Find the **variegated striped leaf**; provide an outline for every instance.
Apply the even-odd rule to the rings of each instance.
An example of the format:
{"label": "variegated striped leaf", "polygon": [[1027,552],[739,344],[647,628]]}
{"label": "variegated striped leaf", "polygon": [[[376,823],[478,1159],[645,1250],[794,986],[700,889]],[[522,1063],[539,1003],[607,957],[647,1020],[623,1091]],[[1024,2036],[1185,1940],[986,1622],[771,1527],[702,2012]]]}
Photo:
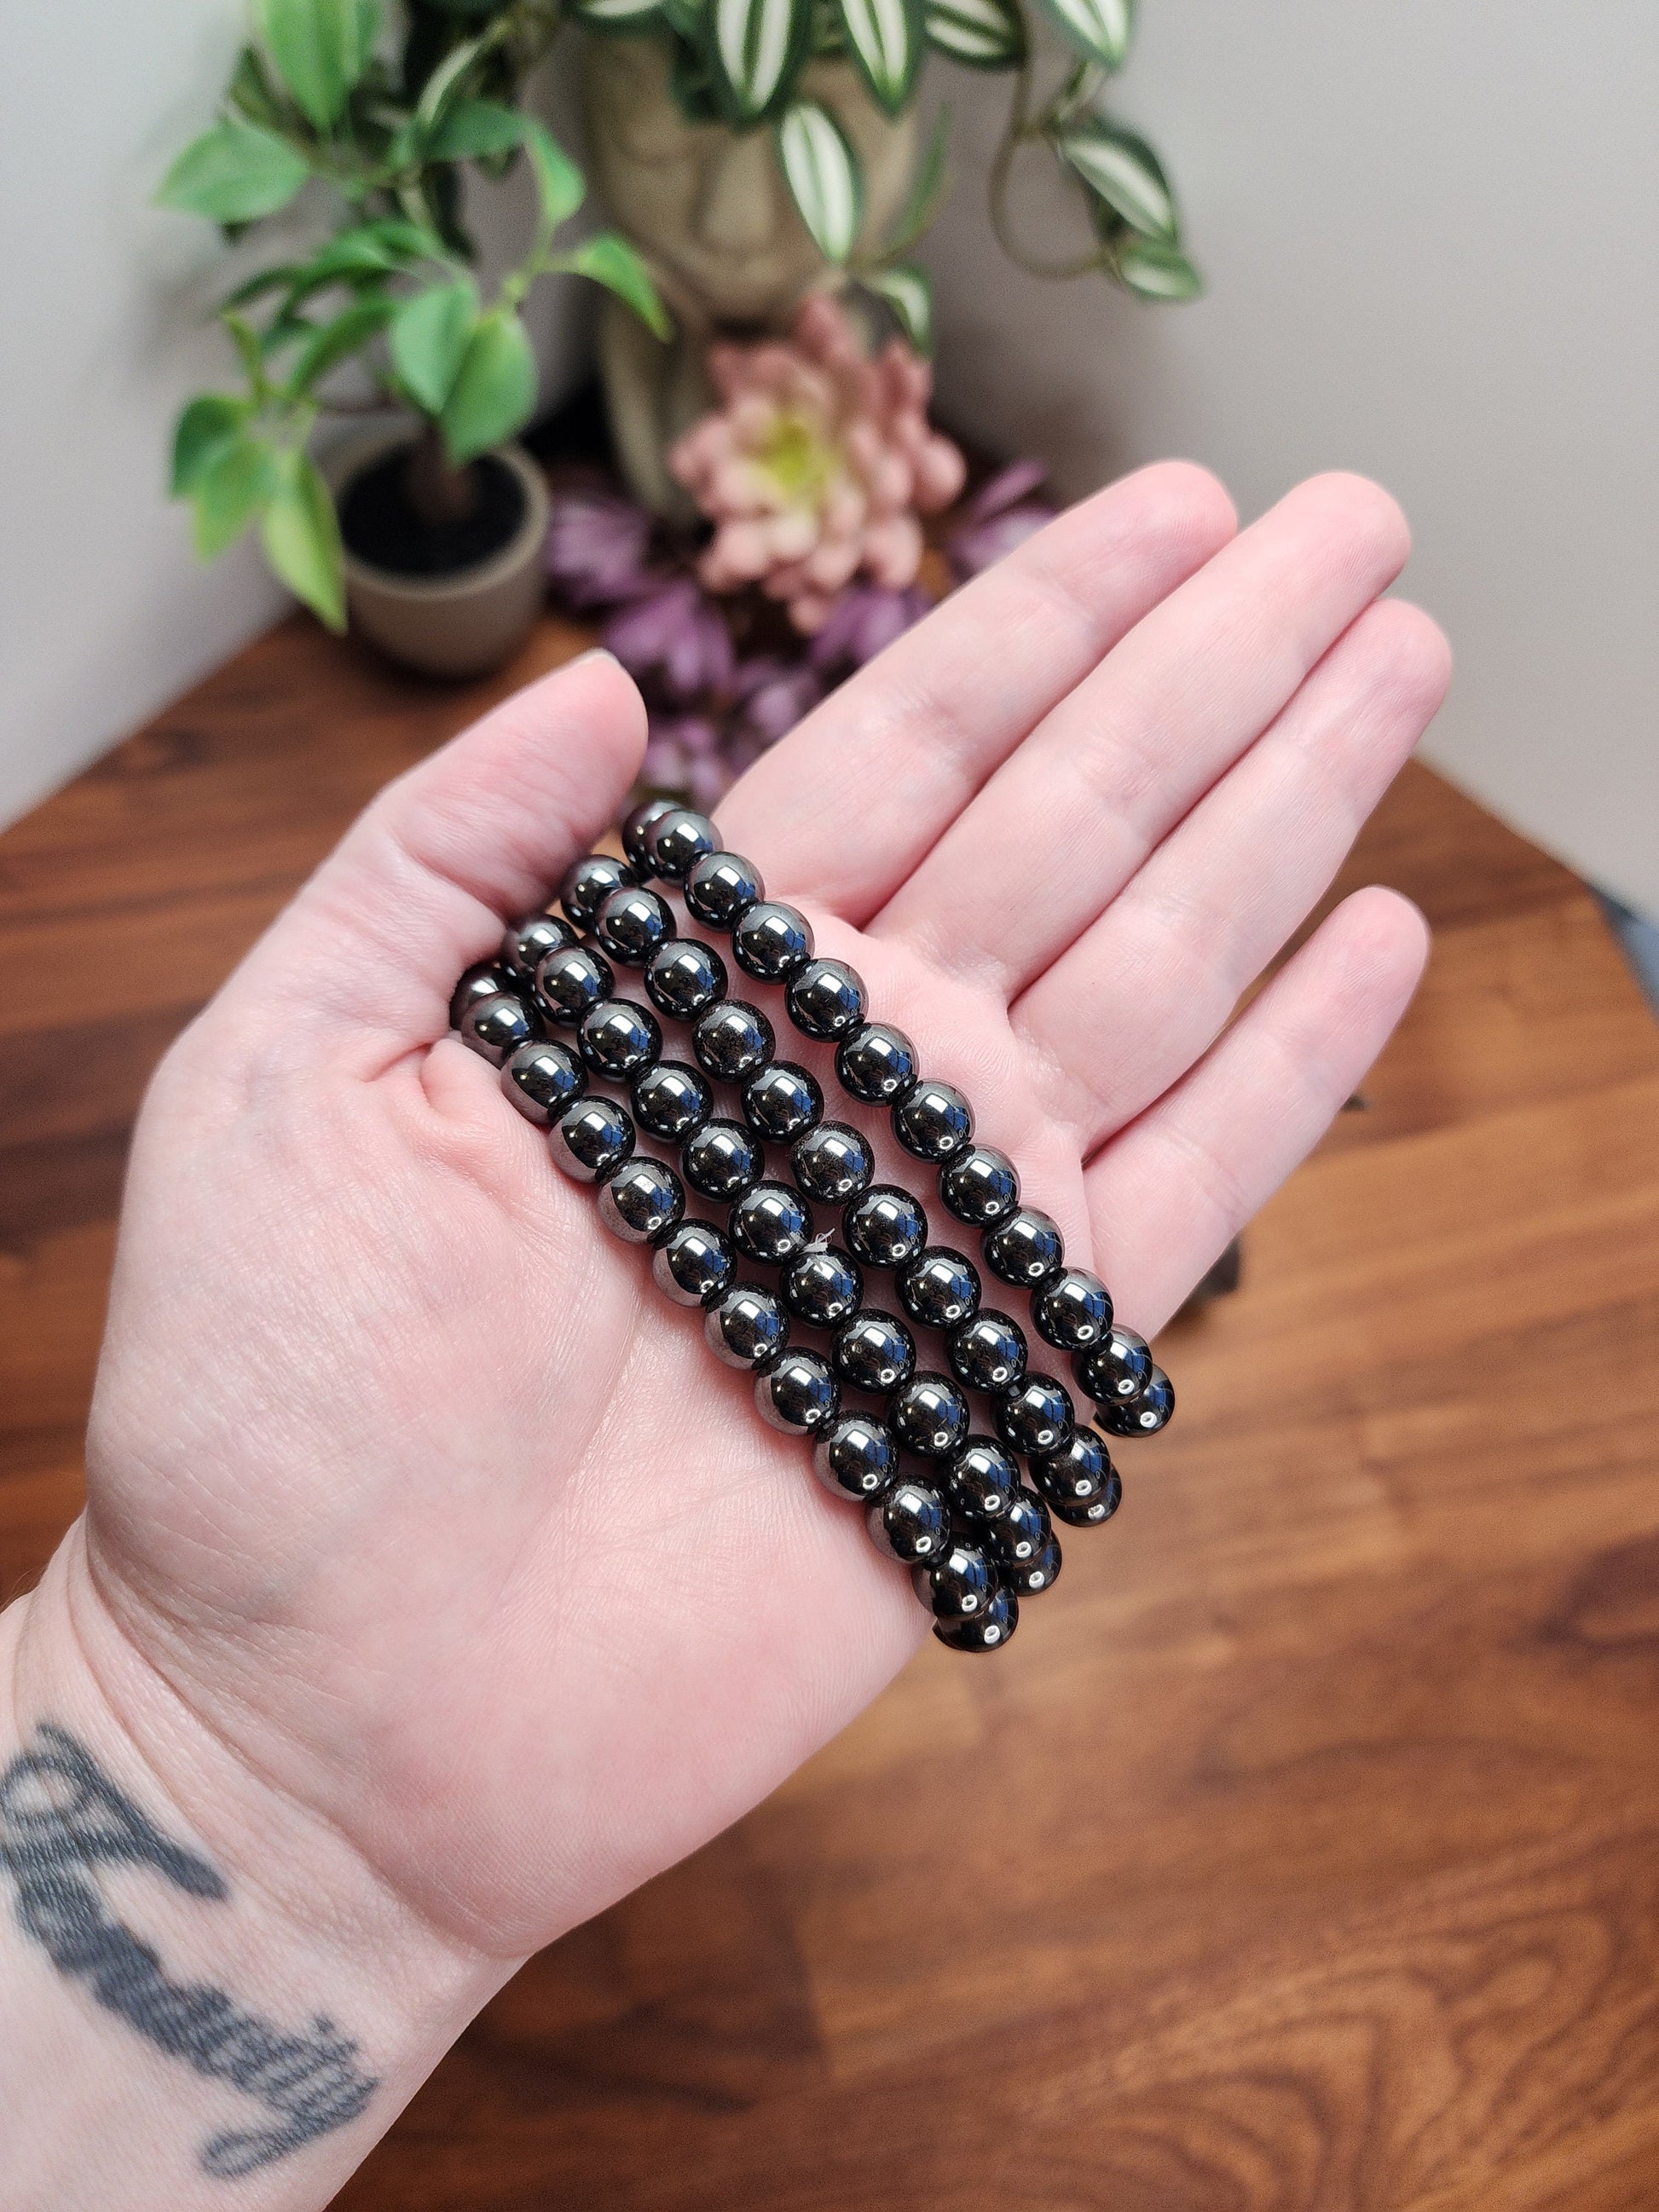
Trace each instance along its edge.
{"label": "variegated striped leaf", "polygon": [[1097,118],[1087,118],[1056,132],[1053,142],[1064,158],[1100,199],[1143,237],[1173,244],[1178,240],[1178,222],[1172,193],[1157,156],[1145,141]]}
{"label": "variegated striped leaf", "polygon": [[718,90],[733,121],[741,125],[755,121],[781,106],[805,54],[811,32],[811,0],[710,0],[704,31]]}
{"label": "variegated striped leaf", "polygon": [[1148,300],[1180,302],[1198,297],[1204,289],[1200,272],[1176,247],[1163,241],[1132,237],[1125,241],[1116,255],[1114,272],[1127,289]]}
{"label": "variegated striped leaf", "polygon": [[1116,70],[1126,58],[1133,25],[1133,0],[1042,0],[1054,21],[1069,43],[1080,55],[1108,70]]}
{"label": "variegated striped leaf", "polygon": [[921,0],[836,0],[846,46],[877,104],[894,116],[901,112],[909,100],[923,54],[924,37]]}
{"label": "variegated striped leaf", "polygon": [[576,12],[580,21],[592,29],[633,32],[639,29],[660,12],[661,0],[577,0]]}
{"label": "variegated striped leaf", "polygon": [[927,0],[925,21],[927,39],[933,47],[959,63],[985,70],[1017,68],[1025,58],[1028,45],[1024,18],[1015,0]]}
{"label": "variegated striped leaf", "polygon": [[931,283],[925,271],[913,264],[898,264],[865,272],[859,280],[869,289],[878,295],[892,311],[908,340],[920,355],[930,356],[933,343],[933,313]]}
{"label": "variegated striped leaf", "polygon": [[847,138],[827,110],[816,102],[802,101],[791,105],[775,128],[780,165],[795,204],[811,236],[829,261],[844,264],[856,240],[862,215],[862,182],[856,157]]}

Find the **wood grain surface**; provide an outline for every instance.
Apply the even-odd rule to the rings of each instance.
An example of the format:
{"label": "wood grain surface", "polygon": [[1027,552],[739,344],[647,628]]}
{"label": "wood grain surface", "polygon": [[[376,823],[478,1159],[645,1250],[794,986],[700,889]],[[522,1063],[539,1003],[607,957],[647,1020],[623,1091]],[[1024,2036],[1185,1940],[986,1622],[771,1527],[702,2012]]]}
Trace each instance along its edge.
{"label": "wood grain surface", "polygon": [[[930,1648],[861,1721],[734,1831],[533,1962],[486,2011],[338,2202],[350,2212],[551,2212],[551,2208],[763,2208],[780,2212],[960,2212],[964,2206],[1083,2212],[1649,2212],[1659,2199],[1659,1036],[1582,885],[1424,769],[1397,785],[1346,878],[1393,882],[1421,902],[1437,930],[1428,982],[1365,1096],[1249,1233],[1243,1291],[1170,1332],[1182,1412],[1167,1437],[1126,1450],[1127,1502],[1111,1531],[1068,1540],[1066,1575],[1004,1660],[972,1663]],[[571,651],[576,634],[551,620],[492,687],[420,686],[296,620],[260,641],[0,841],[0,1595],[27,1587],[77,1504],[80,1449],[128,1131],[153,1061],[372,790],[507,689]]]}

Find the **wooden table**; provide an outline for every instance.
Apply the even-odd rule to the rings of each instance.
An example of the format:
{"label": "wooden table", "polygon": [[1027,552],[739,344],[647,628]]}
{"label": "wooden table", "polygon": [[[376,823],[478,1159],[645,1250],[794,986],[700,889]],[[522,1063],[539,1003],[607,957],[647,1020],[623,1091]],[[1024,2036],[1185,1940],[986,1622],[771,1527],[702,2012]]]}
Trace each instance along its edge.
{"label": "wooden table", "polygon": [[[1169,1437],[1131,1458],[1128,1503],[1109,1538],[1079,1540],[1006,1663],[970,1664],[930,1650],[860,1723],[733,1832],[535,1961],[489,2008],[339,2202],[355,2212],[550,2212],[571,2207],[1041,2212],[1653,2212],[1659,2190],[1659,1036],[1582,885],[1427,773],[1412,769],[1381,812],[1347,880],[1385,879],[1419,899],[1438,932],[1428,983],[1367,1095],[1249,1233],[1243,1290],[1177,1328],[1182,1413]],[[280,628],[0,840],[0,1592],[27,1587],[77,1504],[80,1447],[128,1127],[155,1056],[372,790],[502,690],[568,653],[574,636],[550,620],[499,684],[454,691],[417,687],[299,622]]]}

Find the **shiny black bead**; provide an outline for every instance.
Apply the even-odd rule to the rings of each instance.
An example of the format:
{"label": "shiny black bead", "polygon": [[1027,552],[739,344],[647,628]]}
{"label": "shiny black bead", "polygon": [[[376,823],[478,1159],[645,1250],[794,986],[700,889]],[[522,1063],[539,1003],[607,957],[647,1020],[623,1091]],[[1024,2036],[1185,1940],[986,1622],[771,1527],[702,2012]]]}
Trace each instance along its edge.
{"label": "shiny black bead", "polygon": [[681,1154],[681,1169],[688,1183],[705,1197],[730,1201],[738,1199],[758,1182],[764,1171],[764,1154],[747,1128],[735,1121],[715,1119],[707,1122],[685,1141]]}
{"label": "shiny black bead", "polygon": [[1064,1247],[1060,1230],[1051,1218],[1036,1209],[1022,1206],[986,1231],[981,1239],[981,1251],[988,1266],[1006,1282],[1035,1287],[1057,1272],[1064,1265]]}
{"label": "shiny black bead", "polygon": [[1052,1530],[1048,1512],[1042,1500],[1030,1490],[1020,1486],[1012,1493],[1006,1513],[986,1524],[986,1541],[997,1560],[1013,1569],[1034,1559],[1050,1538]]}
{"label": "shiny black bead", "polygon": [[923,1208],[912,1194],[896,1185],[875,1185],[848,1206],[843,1218],[847,1243],[856,1256],[866,1264],[896,1268],[905,1265],[922,1250],[927,1241],[927,1220]]}
{"label": "shiny black bead", "polygon": [[973,1145],[953,1158],[939,1174],[939,1187],[941,1200],[956,1218],[974,1226],[983,1226],[1000,1221],[1012,1212],[1019,1201],[1020,1186],[1017,1170],[1005,1154],[990,1146]]}
{"label": "shiny black bead", "polygon": [[845,1123],[826,1122],[797,1139],[792,1150],[792,1169],[799,1188],[811,1198],[826,1205],[845,1204],[869,1188],[874,1170],[874,1158],[870,1146],[860,1132]]}
{"label": "shiny black bead", "polygon": [[954,1510],[975,1522],[998,1519],[1007,1512],[1011,1499],[1020,1486],[1018,1468],[1013,1458],[1000,1444],[989,1437],[970,1436],[949,1463],[944,1474],[947,1494]]}
{"label": "shiny black bead", "polygon": [[633,1079],[630,1094],[633,1111],[638,1126],[662,1141],[681,1144],[709,1120],[713,1111],[714,1098],[711,1086],[699,1070],[684,1062],[662,1060],[642,1071]]}
{"label": "shiny black bead", "polygon": [[837,1331],[830,1354],[837,1374],[847,1386],[883,1395],[908,1381],[915,1372],[915,1346],[908,1330],[897,1317],[873,1308],[857,1312]]}
{"label": "shiny black bead", "polygon": [[674,939],[677,927],[672,911],[660,894],[647,886],[632,884],[619,886],[607,894],[599,904],[592,930],[600,947],[610,958],[629,966],[642,967],[654,952]]}
{"label": "shiny black bead", "polygon": [[1175,1409],[1174,1390],[1165,1372],[1154,1364],[1145,1388],[1133,1399],[1108,1401],[1097,1406],[1094,1419],[1109,1433],[1119,1437],[1139,1437],[1156,1433],[1167,1425]]}
{"label": "shiny black bead", "polygon": [[501,1066],[501,1083],[504,1092],[519,1110],[535,1125],[544,1129],[586,1091],[586,1076],[576,1055],[558,1042],[533,1040],[520,1046]]}
{"label": "shiny black bead", "polygon": [[696,862],[684,882],[684,899],[690,913],[706,925],[730,932],[747,909],[764,896],[764,883],[758,871],[744,857],[725,850],[707,854]]}
{"label": "shiny black bead", "polygon": [[1053,1376],[1034,1371],[998,1398],[995,1410],[999,1434],[1011,1450],[1033,1455],[1060,1451],[1075,1428],[1075,1409],[1066,1389]]}
{"label": "shiny black bead", "polygon": [[583,1018],[577,1035],[583,1063],[594,1073],[612,1080],[625,1081],[660,1057],[662,1044],[661,1029],[648,1008],[631,1000],[617,999],[602,1001]]}
{"label": "shiny black bead", "polygon": [[1012,1638],[1018,1623],[1018,1601],[1010,1582],[1001,1581],[986,1607],[977,1614],[956,1621],[935,1620],[933,1633],[950,1649],[964,1652],[984,1653],[1000,1650]]}
{"label": "shiny black bead", "polygon": [[1103,1341],[1111,1328],[1114,1306],[1109,1291],[1096,1275],[1085,1270],[1069,1267],[1049,1278],[1032,1297],[1032,1318],[1040,1334],[1054,1348],[1074,1352]]}
{"label": "shiny black bead", "polygon": [[626,856],[637,878],[642,882],[654,872],[654,865],[647,842],[647,831],[665,816],[678,810],[678,801],[670,798],[659,797],[647,800],[631,811],[623,821],[621,836]]}
{"label": "shiny black bead", "polygon": [[932,1561],[917,1564],[912,1570],[913,1586],[920,1601],[931,1610],[938,1620],[958,1623],[984,1612],[999,1584],[999,1573],[989,1555],[977,1545],[955,1537]]}
{"label": "shiny black bead", "polygon": [[775,1364],[757,1378],[754,1393],[757,1408],[774,1426],[792,1434],[810,1434],[830,1426],[839,1411],[839,1389],[824,1359],[816,1352],[797,1348],[786,1351]]}
{"label": "shiny black bead", "polygon": [[929,1483],[902,1474],[868,1506],[866,1522],[872,1541],[889,1557],[908,1565],[940,1554],[950,1540],[949,1510],[942,1493]]}
{"label": "shiny black bead", "polygon": [[1062,1556],[1058,1539],[1051,1533],[1047,1542],[1033,1558],[1017,1565],[1003,1568],[1002,1571],[1021,1598],[1036,1595],[1052,1587],[1060,1571]]}
{"label": "shiny black bead", "polygon": [[678,1304],[705,1307],[722,1297],[735,1279],[736,1256],[726,1231],[704,1220],[684,1220],[662,1243],[653,1258],[652,1273],[658,1287]]}
{"label": "shiny black bead", "polygon": [[658,1161],[635,1154],[605,1180],[599,1191],[599,1212],[606,1228],[628,1243],[656,1244],[677,1227],[684,1214],[685,1192],[674,1170]]}
{"label": "shiny black bead", "polygon": [[902,1146],[919,1159],[941,1164],[963,1152],[971,1144],[974,1123],[971,1108],[965,1096],[956,1086],[932,1079],[923,1079],[891,1110],[893,1131]]}
{"label": "shiny black bead", "polygon": [[693,1049],[699,1064],[714,1079],[738,1082],[773,1059],[775,1042],[771,1024],[760,1011],[744,1001],[723,999],[697,1018],[693,1032]]}
{"label": "shiny black bead", "polygon": [[738,965],[750,975],[769,982],[783,982],[805,965],[812,955],[813,938],[810,924],[796,908],[780,902],[762,900],[747,908],[732,932],[732,951]]}
{"label": "shiny black bead", "polygon": [[562,1026],[575,1026],[592,1008],[612,996],[616,978],[609,963],[588,947],[578,945],[562,949],[545,957],[536,972],[534,994],[538,1007],[549,1020]]}
{"label": "shiny black bead", "polygon": [[786,1006],[793,1023],[805,1034],[820,1041],[844,1038],[863,1024],[868,1000],[863,981],[850,966],[838,960],[822,958],[810,961],[791,977],[786,993]]}
{"label": "shiny black bead", "polygon": [[577,943],[576,933],[560,917],[539,912],[522,917],[508,925],[503,939],[500,960],[514,979],[514,988],[528,989],[542,960],[550,953]]}
{"label": "shiny black bead", "polygon": [[496,1066],[501,1066],[521,1045],[535,1038],[539,1026],[534,1015],[517,996],[503,993],[475,1000],[463,1012],[459,1030],[463,1042]]}
{"label": "shiny black bead", "polygon": [[823,1117],[824,1103],[822,1088],[805,1069],[787,1061],[775,1061],[751,1074],[742,1089],[742,1106],[745,1120],[757,1134],[767,1139],[787,1143],[816,1127]]}
{"label": "shiny black bead", "polygon": [[837,1496],[865,1501],[884,1491],[898,1472],[900,1455],[896,1442],[883,1423],[862,1413],[843,1414],[817,1437],[812,1456],[813,1471],[823,1486]]}
{"label": "shiny black bead", "polygon": [[981,1309],[973,1318],[957,1326],[946,1336],[946,1352],[951,1371],[965,1387],[994,1393],[1018,1385],[1026,1372],[1027,1346],[1024,1334],[1012,1318],[995,1309]]}
{"label": "shiny black bead", "polygon": [[923,1456],[939,1458],[955,1456],[966,1441],[970,1427],[969,1410],[963,1392],[946,1376],[926,1371],[917,1374],[894,1392],[889,1402],[888,1420],[902,1445]]}
{"label": "shiny black bead", "polygon": [[905,1033],[886,1024],[867,1022],[843,1038],[836,1051],[836,1066],[838,1079],[849,1094],[867,1103],[890,1106],[907,1095],[918,1080],[919,1069],[915,1048]]}
{"label": "shiny black bead", "polygon": [[979,1274],[964,1255],[947,1247],[928,1246],[900,1273],[897,1288],[907,1315],[918,1324],[945,1330],[971,1316],[978,1307],[981,1288]]}
{"label": "shiny black bead", "polygon": [[651,822],[644,834],[647,851],[654,871],[669,882],[682,883],[699,860],[720,849],[720,840],[712,821],[692,810],[678,807]]}
{"label": "shiny black bead", "polygon": [[772,1293],[757,1284],[738,1284],[708,1307],[704,1325],[706,1340],[716,1356],[730,1367],[760,1372],[782,1354],[788,1342],[789,1323],[781,1304]]}
{"label": "shiny black bead", "polygon": [[713,947],[697,939],[675,939],[659,946],[647,963],[644,979],[647,994],[659,1012],[673,1018],[691,1021],[724,997],[727,986],[726,965]]}
{"label": "shiny black bead", "polygon": [[814,1237],[814,1227],[811,1210],[793,1187],[777,1182],[760,1182],[745,1193],[732,1207],[729,1228],[738,1249],[751,1261],[783,1267],[799,1256]]}
{"label": "shiny black bead", "polygon": [[624,862],[608,854],[592,854],[572,864],[561,882],[558,898],[567,917],[579,933],[592,931],[602,901],[611,890],[635,882],[633,872]]}
{"label": "shiny black bead", "polygon": [[1114,1322],[1103,1342],[1073,1355],[1073,1373],[1083,1391],[1099,1404],[1137,1398],[1149,1381],[1154,1363],[1146,1338],[1121,1322]]}
{"label": "shiny black bead", "polygon": [[635,1133],[630,1115],[611,1099],[588,1096],[567,1109],[550,1132],[550,1148],[556,1164],[574,1181],[591,1183],[602,1180],[626,1162],[635,1149]]}
{"label": "shiny black bead", "polygon": [[501,965],[486,960],[467,969],[456,985],[449,1006],[450,1028],[459,1029],[467,1007],[485,999],[506,994],[512,996],[517,988],[516,981]]}
{"label": "shiny black bead", "polygon": [[821,1328],[836,1328],[858,1311],[864,1291],[860,1270],[848,1255],[832,1244],[810,1247],[787,1266],[782,1282],[783,1297],[793,1316],[805,1325]]}
{"label": "shiny black bead", "polygon": [[1071,1526],[1089,1526],[1109,1517],[1121,1489],[1103,1443],[1091,1428],[1078,1428],[1063,1449],[1051,1455],[1033,1456],[1030,1464],[1032,1481],[1054,1515]]}

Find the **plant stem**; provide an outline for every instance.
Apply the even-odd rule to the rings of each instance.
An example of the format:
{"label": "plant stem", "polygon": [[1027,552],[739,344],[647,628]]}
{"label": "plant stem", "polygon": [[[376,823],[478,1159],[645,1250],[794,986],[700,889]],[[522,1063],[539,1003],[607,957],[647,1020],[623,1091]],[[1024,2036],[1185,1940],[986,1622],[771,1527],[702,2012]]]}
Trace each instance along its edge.
{"label": "plant stem", "polygon": [[1103,248],[1056,262],[1039,256],[1025,249],[1014,236],[1010,203],[1013,161],[1021,146],[1043,138],[1047,115],[1034,121],[1031,115],[1031,66],[1029,58],[1019,66],[1011,99],[1008,122],[990,167],[988,190],[988,209],[993,231],[1001,248],[1016,266],[1036,276],[1065,281],[1109,266],[1109,257]]}
{"label": "plant stem", "polygon": [[458,468],[449,459],[436,423],[427,418],[409,457],[404,480],[411,507],[422,522],[434,528],[466,520],[477,508],[480,495],[477,469],[471,465]]}

